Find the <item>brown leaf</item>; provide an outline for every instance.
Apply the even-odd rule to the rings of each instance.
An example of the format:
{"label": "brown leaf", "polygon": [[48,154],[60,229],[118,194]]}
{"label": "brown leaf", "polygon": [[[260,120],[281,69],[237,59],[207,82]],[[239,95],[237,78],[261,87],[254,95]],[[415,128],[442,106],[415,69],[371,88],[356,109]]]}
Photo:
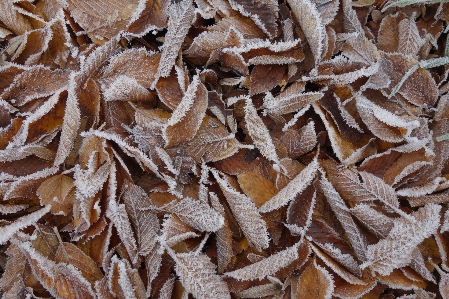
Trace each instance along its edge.
{"label": "brown leaf", "polygon": [[195,76],[188,88],[182,100],[168,121],[166,125],[165,131],[163,136],[166,143],[166,147],[171,147],[190,140],[195,136],[201,124],[207,108],[207,91],[204,85],[199,81],[199,77]]}
{"label": "brown leaf", "polygon": [[139,2],[136,0],[131,1],[126,4],[117,1],[106,4],[104,3],[90,0],[76,1],[69,0],[68,3],[68,9],[71,15],[80,26],[91,36],[102,41],[104,38],[109,39],[113,37],[121,30],[126,30],[128,26],[128,21],[133,18],[133,16],[138,8]]}
{"label": "brown leaf", "polygon": [[257,207],[261,207],[261,206],[275,195],[278,191],[275,182],[266,178],[265,176],[261,174],[260,167],[260,163],[258,168],[256,167],[250,171],[241,173],[237,176],[240,186],[247,196],[253,200]]}
{"label": "brown leaf", "polygon": [[188,142],[188,146],[187,150],[190,155],[197,163],[201,160],[205,162],[213,162],[221,160],[233,155],[239,148],[239,144],[232,134],[229,133],[221,122],[216,119],[206,115],[203,119],[201,124],[194,138]]}
{"label": "brown leaf", "polygon": [[44,181],[40,186],[37,191],[37,193],[41,200],[42,204],[47,205],[51,205],[51,212],[54,214],[60,214],[67,215],[71,211],[74,200],[74,180],[67,176],[63,175],[56,175]]}
{"label": "brown leaf", "polygon": [[334,282],[332,277],[326,269],[316,264],[316,260],[313,260],[301,275],[299,279],[298,298],[318,298],[323,299],[330,298],[334,290]]}
{"label": "brown leaf", "polygon": [[72,243],[62,242],[59,246],[56,253],[55,258],[55,263],[64,263],[76,267],[87,280],[94,285],[95,281],[103,279],[103,275],[93,260]]}
{"label": "brown leaf", "polygon": [[236,220],[239,224],[245,236],[251,244],[260,250],[268,247],[269,243],[268,233],[266,225],[258,211],[256,205],[246,196],[235,190],[225,178],[221,178],[220,174],[216,171],[212,171],[213,174],[226,198],[232,212]]}
{"label": "brown leaf", "polygon": [[282,65],[256,65],[253,69],[250,76],[251,85],[250,86],[250,96],[257,94],[265,92],[270,90],[276,86],[280,84],[280,81],[284,75],[286,70],[286,67]]}
{"label": "brown leaf", "polygon": [[[436,84],[429,71],[420,67],[419,69],[412,74],[404,83],[398,92],[411,103],[417,106],[422,106],[424,105],[433,106],[438,98],[438,93]],[[417,63],[414,59],[408,57],[402,54],[386,54],[386,58],[392,62],[393,66],[391,77],[391,81],[390,89],[397,85],[402,78],[402,77],[411,67]]]}
{"label": "brown leaf", "polygon": [[[51,95],[68,84],[69,72],[61,70],[53,70],[43,67],[37,67],[25,71],[18,75],[16,77],[15,81],[2,93],[1,97],[15,106],[22,106],[35,99]],[[47,81],[51,84],[42,84],[42,82],[46,82]]]}

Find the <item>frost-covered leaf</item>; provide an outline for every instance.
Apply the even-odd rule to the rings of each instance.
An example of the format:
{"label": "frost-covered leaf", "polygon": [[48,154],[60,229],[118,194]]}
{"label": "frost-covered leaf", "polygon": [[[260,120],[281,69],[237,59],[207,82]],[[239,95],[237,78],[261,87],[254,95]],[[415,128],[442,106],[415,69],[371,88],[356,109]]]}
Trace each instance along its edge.
{"label": "frost-covered leaf", "polygon": [[360,204],[351,209],[351,213],[356,217],[373,232],[380,237],[385,238],[393,227],[393,219],[392,219],[376,210],[368,205],[364,204]]}
{"label": "frost-covered leaf", "polygon": [[404,218],[400,218],[394,221],[394,225],[389,234],[386,238],[373,245],[369,245],[367,249],[367,261],[362,265],[369,266],[377,272],[383,275],[388,275],[395,269],[405,266],[411,261],[413,251],[423,240],[436,232],[439,224],[439,214],[441,207],[435,204],[428,204],[412,214],[413,221]]}
{"label": "frost-covered leaf", "polygon": [[34,275],[53,296],[61,298],[95,298],[91,285],[74,266],[63,263],[56,263],[44,257],[40,254],[27,242],[23,242],[19,246],[25,254],[30,265]]}
{"label": "frost-covered leaf", "polygon": [[223,216],[224,220],[224,224],[216,233],[217,250],[218,272],[222,273],[224,270],[232,260],[233,255],[232,246],[232,235],[230,225],[228,220],[226,217],[225,211],[216,194],[211,192],[210,197],[211,204],[214,209]]}
{"label": "frost-covered leaf", "polygon": [[305,189],[312,181],[315,176],[318,166],[317,158],[313,158],[315,159],[305,168],[301,172],[273,197],[263,205],[259,209],[260,212],[264,213],[272,211],[277,209],[285,205],[290,201],[298,194],[305,190]]}
{"label": "frost-covered leaf", "polygon": [[[129,49],[111,58],[107,66],[102,73],[102,78],[98,81],[102,84],[102,88],[106,91],[111,88],[111,85],[125,86],[131,84],[131,82],[136,82],[144,88],[149,88],[153,82],[157,71],[157,66],[160,60],[161,55],[159,53],[149,52],[142,49]],[[126,83],[125,78],[129,78],[128,81]]]}
{"label": "frost-covered leaf", "polygon": [[139,5],[139,1],[135,0],[125,3],[118,1],[114,1],[106,3],[99,1],[87,0],[79,1],[67,0],[68,10],[71,15],[82,28],[91,36],[101,41],[112,38],[121,30],[126,30],[128,26],[128,22],[133,16]]}
{"label": "frost-covered leaf", "polygon": [[166,77],[169,75],[177,57],[179,51],[194,18],[194,8],[191,0],[184,0],[178,3],[173,3],[167,8],[168,16],[168,30],[165,36],[165,42],[161,48],[162,52],[155,79],[153,86],[154,87],[160,77]]}
{"label": "frost-covered leaf", "polygon": [[252,287],[243,291],[236,293],[239,297],[244,298],[260,298],[268,296],[278,296],[283,295],[282,285],[278,285],[270,283],[271,284],[266,284]]}
{"label": "frost-covered leaf", "polygon": [[200,81],[198,76],[195,76],[188,88],[182,100],[166,124],[164,135],[164,139],[166,143],[166,147],[170,147],[190,140],[194,137],[200,127],[207,108],[207,91],[204,85]]}
{"label": "frost-covered leaf", "polygon": [[403,19],[398,23],[399,34],[399,38],[398,49],[403,53],[415,57],[417,56],[418,52],[423,45],[425,41],[421,37],[418,29],[414,20],[412,19]]}
{"label": "frost-covered leaf", "polygon": [[206,255],[193,253],[183,253],[179,254],[174,254],[173,258],[175,259],[176,263],[175,269],[183,285],[187,292],[192,294],[195,298],[202,299],[214,298],[223,299],[231,298],[228,287],[221,277],[216,274],[216,267]]}
{"label": "frost-covered leaf", "polygon": [[326,32],[321,20],[319,13],[316,7],[313,2],[306,0],[302,1],[294,0],[287,1],[290,5],[294,14],[298,21],[306,37],[312,51],[315,60],[315,64],[318,64],[321,58],[323,52],[323,48],[324,40],[326,36]]}
{"label": "frost-covered leaf", "polygon": [[[363,96],[361,95],[356,98],[356,105],[361,117],[363,121],[375,136],[388,142],[398,143],[402,141],[410,135],[412,130],[419,126],[418,121],[407,121],[385,109],[376,105]],[[400,128],[406,129],[401,131]],[[406,134],[400,133],[404,131]]]}
{"label": "frost-covered leaf", "polygon": [[298,258],[298,249],[300,246],[299,242],[293,246],[289,247],[270,256],[258,262],[249,265],[243,268],[239,269],[229,272],[223,274],[238,280],[249,280],[262,279],[269,275],[272,275],[283,268],[288,266]]}
{"label": "frost-covered leaf", "polygon": [[64,263],[68,265],[72,265],[80,271],[83,277],[92,283],[103,278],[103,275],[100,270],[96,264],[91,258],[81,251],[78,247],[71,243],[63,242],[59,244],[59,246],[55,255],[55,263]]}
{"label": "frost-covered leaf", "polygon": [[6,26],[8,28],[16,34],[19,35],[24,33],[27,31],[32,30],[32,26],[30,20],[25,17],[24,15],[19,12],[16,6],[12,2],[6,1],[2,1],[0,4],[0,10],[2,13],[0,19]]}
{"label": "frost-covered leaf", "polygon": [[256,109],[250,100],[246,100],[245,111],[245,116],[246,126],[249,133],[254,143],[264,156],[274,162],[279,164],[279,159],[276,153],[276,149],[269,132],[262,120],[258,114]]}
{"label": "frost-covered leaf", "polygon": [[250,77],[250,94],[251,96],[265,92],[270,90],[278,85],[280,85],[280,81],[284,75],[286,70],[286,67],[282,65],[275,65],[269,64],[271,65],[256,65],[251,72]]}
{"label": "frost-covered leaf", "polygon": [[216,119],[206,115],[203,119],[201,124],[194,138],[188,142],[188,147],[187,149],[190,155],[197,161],[203,160],[205,162],[216,161],[224,159],[234,154],[239,148],[239,144],[233,135],[228,132],[221,122]]}
{"label": "frost-covered leaf", "polygon": [[138,248],[136,240],[133,233],[129,217],[126,208],[125,204],[118,204],[114,201],[109,203],[108,209],[106,213],[107,217],[112,221],[117,230],[119,236],[127,251],[130,256],[133,263],[137,262],[138,256]]}
{"label": "frost-covered leaf", "polygon": [[[17,76],[16,75],[14,82],[1,94],[1,98],[10,102],[15,106],[22,106],[35,99],[51,95],[68,84],[70,72],[61,70],[54,70],[44,67],[36,67],[26,70]],[[41,84],[47,81],[51,84]]]}
{"label": "frost-covered leaf", "polygon": [[195,232],[196,231],[181,221],[177,215],[171,214],[168,218],[164,219],[162,226],[162,236],[164,239],[166,244],[171,247],[178,243],[190,238],[199,237],[200,235]]}
{"label": "frost-covered leaf", "polygon": [[294,159],[303,155],[312,150],[315,146],[317,142],[317,137],[315,131],[315,126],[314,122],[310,122],[299,130],[287,130],[283,135],[280,140],[285,145],[290,157],[290,158]]}
{"label": "frost-covered leaf", "polygon": [[275,13],[278,12],[268,5],[268,2],[256,2],[256,3],[252,0],[230,0],[229,3],[233,9],[237,10],[243,15],[251,18],[258,27],[271,38],[276,36],[277,30],[277,25],[275,19]]}
{"label": "frost-covered leaf", "polygon": [[214,232],[220,229],[223,225],[224,221],[223,217],[209,206],[208,204],[201,200],[196,200],[189,197],[185,197],[185,198],[179,201],[175,200],[159,208],[166,211],[176,214],[180,219],[188,225],[200,231],[205,231]]}
{"label": "frost-covered leaf", "polygon": [[261,217],[255,204],[247,196],[240,193],[232,187],[226,179],[221,177],[217,171],[212,171],[213,174],[226,198],[232,212],[236,220],[240,226],[245,236],[251,244],[260,250],[268,247],[269,243],[268,233],[265,221]]}
{"label": "frost-covered leaf", "polygon": [[123,193],[123,197],[126,209],[136,231],[138,246],[139,244],[139,254],[145,256],[155,249],[155,241],[159,234],[159,223],[156,214],[147,208],[152,204],[150,199],[142,188],[131,183],[127,182],[124,187]]}
{"label": "frost-covered leaf", "polygon": [[18,232],[22,229],[26,227],[34,224],[43,216],[51,210],[51,205],[47,205],[47,206],[43,208],[29,214],[21,217],[9,224],[0,227],[0,244],[5,244],[14,234]]}
{"label": "frost-covered leaf", "polygon": [[345,230],[347,235],[350,240],[356,254],[359,259],[363,261],[366,259],[366,251],[367,241],[365,237],[353,219],[346,204],[332,185],[327,179],[323,178],[320,181],[321,187],[329,203],[337,218],[342,225]]}
{"label": "frost-covered leaf", "polygon": [[430,73],[426,68],[430,68],[449,63],[449,60],[444,58],[443,59],[435,58],[418,62],[415,60],[401,54],[391,54],[386,57],[393,63],[393,71],[391,75],[392,83],[391,85],[392,91],[389,96],[390,98],[397,92],[404,96],[410,102],[418,106],[427,105],[433,106],[437,100],[438,94],[436,84]]}
{"label": "frost-covered leaf", "polygon": [[294,112],[304,108],[308,105],[320,99],[324,94],[320,92],[310,92],[306,93],[298,92],[291,88],[289,88],[283,93],[282,93],[275,98],[269,94],[265,97],[264,102],[265,112],[270,114],[281,115]]}

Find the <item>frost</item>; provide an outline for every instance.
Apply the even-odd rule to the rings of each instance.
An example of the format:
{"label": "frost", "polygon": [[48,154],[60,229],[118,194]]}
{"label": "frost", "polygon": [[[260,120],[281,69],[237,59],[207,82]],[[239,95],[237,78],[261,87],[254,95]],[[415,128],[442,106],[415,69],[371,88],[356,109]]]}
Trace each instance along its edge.
{"label": "frost", "polygon": [[246,196],[236,191],[229,183],[226,179],[221,178],[219,173],[216,171],[212,171],[213,174],[226,198],[231,209],[244,234],[250,243],[259,250],[267,248],[269,244],[268,231],[265,223],[258,211],[256,205]]}
{"label": "frost", "polygon": [[357,225],[353,220],[351,216],[348,208],[343,200],[335,189],[327,179],[323,178],[320,181],[321,187],[329,203],[337,218],[345,230],[357,256],[362,261],[366,260],[366,251],[367,241]]}
{"label": "frost", "polygon": [[300,244],[296,244],[293,246],[289,247],[266,258],[260,261],[240,269],[229,272],[223,274],[238,280],[249,280],[262,279],[269,275],[271,275],[290,264],[298,258],[298,248]]}
{"label": "frost", "polygon": [[250,100],[246,100],[245,111],[245,118],[246,124],[249,134],[258,148],[265,157],[278,164],[279,164],[279,159],[276,153],[276,149],[269,132],[265,125],[257,113],[257,111],[253,105]]}
{"label": "frost", "polygon": [[295,0],[291,0],[287,2],[291,5],[292,11],[296,17],[308,41],[315,59],[315,64],[318,64],[321,59],[322,54],[323,50],[323,45],[326,34],[325,29],[321,21],[320,16],[315,5],[310,1],[306,0],[302,1]]}
{"label": "frost", "polygon": [[394,226],[387,237],[376,244],[367,246],[367,261],[361,267],[369,266],[375,271],[383,275],[389,275],[395,269],[407,265],[412,259],[411,255],[414,249],[426,238],[435,233],[439,225],[439,214],[441,207],[435,204],[428,204],[411,215],[415,221],[411,221],[405,218],[401,218],[394,221]]}
{"label": "frost", "polygon": [[163,136],[167,146],[172,146],[189,140],[193,138],[200,126],[207,108],[207,91],[204,85],[199,81],[199,76],[195,76],[192,81],[183,97],[181,102],[171,116],[166,125],[164,134]]}
{"label": "frost", "polygon": [[0,227],[0,244],[4,244],[16,233],[22,229],[28,226],[35,224],[39,219],[50,211],[52,205],[49,205],[39,210],[22,217],[18,219],[11,224]]}
{"label": "frost", "polygon": [[313,161],[304,169],[292,180],[281,190],[273,197],[263,205],[259,209],[260,212],[265,213],[275,210],[285,205],[290,201],[298,194],[299,194],[311,183],[315,176],[318,166],[317,158],[315,157]]}
{"label": "frost", "polygon": [[218,230],[222,227],[224,222],[223,217],[214,210],[210,208],[210,206],[204,202],[200,200],[195,200],[189,197],[187,197],[179,201],[175,200],[161,207],[160,209],[166,211],[176,214],[180,219],[188,225],[200,231],[205,231],[214,232]]}
{"label": "frost", "polygon": [[215,298],[220,299],[231,299],[226,283],[215,273],[215,266],[206,255],[202,254],[186,253],[181,254],[172,254],[172,255],[176,262],[176,271],[185,289],[194,296],[199,299],[211,299]]}
{"label": "frost", "polygon": [[168,15],[169,19],[168,24],[168,31],[165,37],[165,42],[161,49],[162,53],[158,68],[152,87],[153,89],[160,77],[166,77],[169,75],[177,57],[182,44],[193,20],[194,16],[194,9],[191,0],[184,0],[180,2],[171,4],[168,8]]}

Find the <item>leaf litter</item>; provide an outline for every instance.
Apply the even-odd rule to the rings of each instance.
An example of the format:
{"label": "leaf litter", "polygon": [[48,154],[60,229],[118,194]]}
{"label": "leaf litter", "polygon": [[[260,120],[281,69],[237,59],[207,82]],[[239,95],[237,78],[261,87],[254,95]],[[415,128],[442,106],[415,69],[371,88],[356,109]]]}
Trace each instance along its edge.
{"label": "leaf litter", "polygon": [[449,298],[449,105],[449,3],[445,0],[322,1],[318,0],[250,0],[16,1],[0,0],[0,298],[180,298],[273,298],[277,299],[328,298]]}

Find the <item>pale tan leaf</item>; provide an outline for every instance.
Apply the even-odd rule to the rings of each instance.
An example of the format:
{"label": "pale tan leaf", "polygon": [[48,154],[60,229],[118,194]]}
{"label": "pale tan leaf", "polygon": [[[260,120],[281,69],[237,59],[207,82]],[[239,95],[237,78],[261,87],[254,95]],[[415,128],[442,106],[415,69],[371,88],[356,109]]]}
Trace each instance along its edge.
{"label": "pale tan leaf", "polygon": [[334,282],[332,277],[330,273],[324,268],[316,264],[315,258],[304,271],[301,275],[299,279],[299,287],[298,298],[307,298],[328,299],[332,298],[332,294],[334,290]]}
{"label": "pale tan leaf", "polygon": [[[267,166],[260,164],[249,171],[241,173],[237,175],[238,182],[240,187],[247,196],[253,200],[257,207],[260,207],[273,197],[280,190],[276,187],[276,183],[271,176],[267,176],[265,172],[275,171],[271,166]],[[270,170],[265,170],[267,168]]]}
{"label": "pale tan leaf", "polygon": [[74,200],[74,192],[74,180],[68,176],[62,175],[57,175],[48,179],[41,183],[40,187],[38,188],[37,193],[41,200],[41,203],[45,205],[51,205],[51,212],[54,214],[60,214],[67,215],[71,211]]}
{"label": "pale tan leaf", "polygon": [[216,274],[216,266],[212,263],[207,255],[196,253],[184,253],[180,254],[172,254],[176,262],[176,266],[175,269],[186,291],[192,294],[195,298],[202,299],[231,299],[227,284],[223,281],[221,277]]}
{"label": "pale tan leaf", "polygon": [[226,199],[235,218],[249,242],[259,250],[263,249],[268,247],[269,243],[268,233],[266,224],[259,213],[255,204],[247,196],[240,193],[232,187],[226,179],[223,179],[217,171],[213,170],[212,172],[226,198]]}
{"label": "pale tan leaf", "polygon": [[207,91],[204,85],[200,81],[199,76],[195,76],[188,88],[182,100],[166,124],[165,131],[163,136],[166,143],[166,147],[171,147],[190,140],[194,137],[200,127],[207,108]]}

